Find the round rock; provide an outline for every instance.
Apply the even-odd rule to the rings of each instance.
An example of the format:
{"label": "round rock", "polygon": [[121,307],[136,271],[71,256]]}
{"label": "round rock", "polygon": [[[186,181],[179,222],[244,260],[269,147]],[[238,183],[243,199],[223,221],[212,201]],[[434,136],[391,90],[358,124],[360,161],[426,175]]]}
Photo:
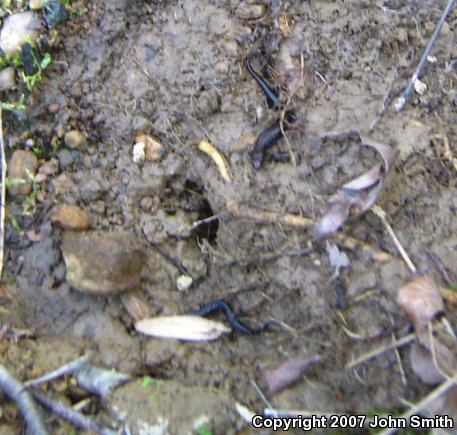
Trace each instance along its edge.
{"label": "round rock", "polygon": [[8,175],[9,179],[18,181],[19,184],[14,184],[8,191],[13,195],[18,195],[25,196],[30,194],[32,190],[32,183],[28,174],[34,175],[38,166],[38,159],[31,151],[23,150],[15,150],[8,165]]}
{"label": "round rock", "polygon": [[63,239],[62,249],[67,271],[67,280],[71,286],[85,293],[96,295],[107,296],[138,287],[140,282],[140,276],[144,260],[142,252],[136,247],[131,235],[124,232],[111,233],[101,232],[65,232]]}
{"label": "round rock", "polygon": [[37,39],[41,25],[40,21],[34,13],[29,11],[15,14],[8,17],[5,19],[0,35],[0,47],[6,54],[15,55],[19,50],[21,46],[27,42],[33,42]]}
{"label": "round rock", "polygon": [[77,130],[71,130],[66,133],[64,139],[66,144],[69,148],[76,149],[82,149],[86,147],[87,145],[87,139],[82,133]]}
{"label": "round rock", "polygon": [[67,204],[63,204],[55,211],[51,217],[51,222],[63,229],[77,231],[83,231],[88,229],[90,225],[90,216],[83,210],[76,206],[71,205]]}
{"label": "round rock", "polygon": [[16,85],[16,81],[14,68],[10,66],[10,67],[5,68],[1,71],[0,72],[0,90],[3,91],[8,90],[12,88]]}

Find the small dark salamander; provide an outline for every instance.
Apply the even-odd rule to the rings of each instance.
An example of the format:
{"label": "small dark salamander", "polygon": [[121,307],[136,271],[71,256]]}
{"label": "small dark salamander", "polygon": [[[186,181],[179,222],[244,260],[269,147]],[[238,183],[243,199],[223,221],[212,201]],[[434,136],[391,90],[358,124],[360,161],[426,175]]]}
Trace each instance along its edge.
{"label": "small dark salamander", "polygon": [[248,71],[258,84],[261,88],[265,95],[266,96],[269,107],[273,107],[276,109],[281,109],[283,106],[280,100],[279,101],[279,96],[277,92],[255,71],[251,63],[249,55],[245,60],[245,64]]}
{"label": "small dark salamander", "polygon": [[217,299],[209,302],[205,304],[198,310],[192,311],[187,314],[202,316],[206,316],[220,311],[224,312],[227,319],[233,330],[235,330],[243,334],[248,335],[253,335],[262,332],[265,326],[255,328],[251,328],[247,326],[242,324],[235,316],[232,309],[228,303],[221,299]]}
{"label": "small dark salamander", "polygon": [[[283,135],[281,128],[281,123],[279,119],[261,132],[257,139],[253,149],[250,153],[251,160],[254,168],[259,169],[263,162],[265,156],[265,152],[276,142],[280,139]],[[291,124],[296,121],[296,116],[293,111],[289,111],[285,113],[285,118],[286,122],[283,123],[283,128],[285,131],[288,127],[288,124]]]}

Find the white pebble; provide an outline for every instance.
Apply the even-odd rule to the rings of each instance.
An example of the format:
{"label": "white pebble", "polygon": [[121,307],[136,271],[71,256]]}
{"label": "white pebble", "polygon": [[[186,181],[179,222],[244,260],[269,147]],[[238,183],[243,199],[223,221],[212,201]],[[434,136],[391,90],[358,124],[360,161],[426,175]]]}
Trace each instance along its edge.
{"label": "white pebble", "polygon": [[145,159],[145,143],[143,142],[139,142],[134,145],[133,150],[133,159],[134,163],[139,164],[143,163]]}
{"label": "white pebble", "polygon": [[0,71],[0,90],[8,90],[14,87],[16,83],[15,74],[14,68],[10,66]]}
{"label": "white pebble", "polygon": [[187,275],[182,275],[178,277],[177,282],[177,287],[179,291],[185,291],[190,288],[191,284],[192,286],[193,281],[192,277],[191,277]]}
{"label": "white pebble", "polygon": [[427,88],[427,85],[423,82],[418,79],[416,79],[416,80],[414,83],[414,88],[416,92],[420,95],[422,95],[426,92]]}

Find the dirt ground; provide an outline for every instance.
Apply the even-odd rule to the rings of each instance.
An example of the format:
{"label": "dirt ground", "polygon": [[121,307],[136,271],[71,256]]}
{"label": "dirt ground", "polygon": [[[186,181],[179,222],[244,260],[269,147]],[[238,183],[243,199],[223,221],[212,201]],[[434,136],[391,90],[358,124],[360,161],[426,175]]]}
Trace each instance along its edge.
{"label": "dirt ground", "polygon": [[[43,159],[59,158],[60,172],[46,180],[42,197],[32,215],[22,215],[22,202],[12,198],[7,205],[19,221],[20,231],[7,225],[4,278],[14,299],[3,302],[0,323],[33,331],[32,336],[0,341],[2,363],[24,381],[92,350],[96,364],[140,377],[160,379],[156,401],[142,400],[143,388],[134,382],[116,391],[110,401],[125,412],[133,433],[190,433],[199,420],[215,434],[252,432],[235,410],[236,401],[258,413],[266,407],[249,381],[253,379],[266,394],[262,369],[276,366],[293,357],[322,355],[323,361],[309,370],[301,381],[268,399],[275,408],[359,414],[402,411],[401,397],[414,403],[429,391],[411,370],[408,346],[399,350],[402,368],[394,352],[387,352],[351,371],[344,368],[355,357],[409,333],[410,326],[397,305],[394,293],[410,276],[382,222],[370,212],[345,226],[343,232],[393,255],[388,262],[373,261],[359,249],[346,250],[352,266],[342,272],[346,285],[346,308],[338,308],[336,292],[329,282],[333,272],[324,244],[312,243],[312,231],[224,215],[229,200],[261,210],[315,217],[336,188],[377,163],[379,157],[353,137],[341,133],[357,128],[376,140],[398,145],[400,152],[378,202],[419,271],[431,273],[441,286],[452,287],[457,281],[456,169],[445,153],[445,144],[457,156],[456,95],[457,10],[453,10],[421,78],[428,88],[422,96],[415,93],[403,111],[396,114],[391,101],[404,89],[439,19],[446,1],[366,0],[282,1],[278,12],[271,1],[157,1],[97,0],[73,5],[71,18],[53,36],[53,63],[35,92],[28,135],[45,148]],[[83,294],[69,286],[61,250],[63,231],[49,224],[53,208],[62,203],[76,204],[92,216],[92,230],[128,230],[145,256],[140,288],[153,314],[181,314],[215,298],[226,298],[249,326],[275,320],[263,333],[249,337],[236,333],[208,343],[190,343],[140,337],[118,297],[100,298]],[[257,134],[278,117],[244,67],[244,58],[256,48],[255,67],[272,83],[287,84],[281,73],[286,66],[297,74],[291,78],[290,105],[298,111],[299,120],[287,133],[288,144],[281,139],[273,150],[293,151],[297,163],[266,160],[260,170],[254,170],[248,155]],[[132,148],[137,133],[149,133],[166,147],[162,162],[133,163]],[[83,151],[53,150],[50,143],[57,130],[77,129],[87,135],[89,145]],[[224,154],[233,177],[230,184],[222,179],[215,164],[196,147],[205,138]],[[153,240],[188,269],[197,285],[181,293],[175,286],[180,272],[148,243]],[[24,136],[13,115],[5,115],[5,134],[11,151],[23,147]],[[176,229],[219,213],[219,220],[183,235]],[[55,180],[63,172],[72,182],[67,192],[56,192]],[[53,419],[54,433],[70,433],[67,425]],[[3,423],[14,432],[20,428],[19,418]],[[455,326],[456,312],[448,306],[447,317]],[[60,105],[58,113],[49,113],[47,107],[54,102]],[[103,413],[103,404],[98,403],[89,411]],[[31,241],[30,231],[41,235]]]}

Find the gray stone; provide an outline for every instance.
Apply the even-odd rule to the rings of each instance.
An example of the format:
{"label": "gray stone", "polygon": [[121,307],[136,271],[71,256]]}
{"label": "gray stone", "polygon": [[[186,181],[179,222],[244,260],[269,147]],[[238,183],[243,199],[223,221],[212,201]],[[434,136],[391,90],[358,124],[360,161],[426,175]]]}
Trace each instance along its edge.
{"label": "gray stone", "polygon": [[32,181],[30,180],[29,173],[34,177],[38,164],[37,157],[30,151],[20,150],[16,150],[13,154],[8,165],[8,178],[11,180],[16,181],[21,184],[15,184],[9,188],[9,194],[16,195],[25,196],[30,194],[32,190]]}
{"label": "gray stone", "polygon": [[39,35],[39,31],[41,28],[41,23],[35,13],[28,11],[30,12],[23,12],[12,15],[5,19],[0,35],[0,47],[6,54],[13,55],[17,54],[21,46],[27,42],[34,42]]}
{"label": "gray stone", "polygon": [[10,66],[11,67],[4,68],[0,73],[0,90],[3,91],[11,89],[16,85],[15,72],[14,68]]}
{"label": "gray stone", "polygon": [[77,130],[71,130],[66,133],[64,137],[65,143],[69,148],[76,149],[84,149],[87,145],[87,140],[85,136],[80,132]]}

